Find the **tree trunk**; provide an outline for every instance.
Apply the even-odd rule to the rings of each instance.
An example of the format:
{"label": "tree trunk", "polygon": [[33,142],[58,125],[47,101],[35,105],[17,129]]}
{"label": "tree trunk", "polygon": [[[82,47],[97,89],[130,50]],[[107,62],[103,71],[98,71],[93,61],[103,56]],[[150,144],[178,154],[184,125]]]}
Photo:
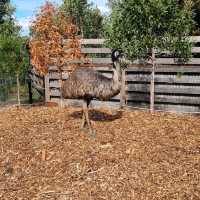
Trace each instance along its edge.
{"label": "tree trunk", "polygon": [[17,96],[18,106],[22,105],[21,104],[20,95],[20,87],[19,74],[16,75],[17,83]]}
{"label": "tree trunk", "polygon": [[152,70],[151,77],[150,92],[150,109],[151,113],[153,113],[155,109],[154,103],[155,97],[155,52],[153,48],[152,50]]}

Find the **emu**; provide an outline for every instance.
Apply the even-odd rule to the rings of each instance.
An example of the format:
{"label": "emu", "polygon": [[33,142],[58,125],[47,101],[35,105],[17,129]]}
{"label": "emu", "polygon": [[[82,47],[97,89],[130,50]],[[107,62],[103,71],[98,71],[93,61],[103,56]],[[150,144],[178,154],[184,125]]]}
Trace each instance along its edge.
{"label": "emu", "polygon": [[70,75],[68,79],[63,82],[62,87],[62,92],[63,98],[76,99],[82,99],[83,101],[83,108],[82,123],[81,128],[85,128],[87,124],[91,135],[95,135],[94,134],[89,117],[88,112],[88,108],[90,104],[91,100],[96,99],[103,101],[106,101],[119,94],[121,86],[120,82],[121,78],[121,72],[120,65],[115,63],[119,60],[119,59],[121,55],[121,52],[117,50],[113,50],[111,55],[113,63],[113,74],[112,78],[109,78],[94,70],[86,67],[82,67],[78,68]]}

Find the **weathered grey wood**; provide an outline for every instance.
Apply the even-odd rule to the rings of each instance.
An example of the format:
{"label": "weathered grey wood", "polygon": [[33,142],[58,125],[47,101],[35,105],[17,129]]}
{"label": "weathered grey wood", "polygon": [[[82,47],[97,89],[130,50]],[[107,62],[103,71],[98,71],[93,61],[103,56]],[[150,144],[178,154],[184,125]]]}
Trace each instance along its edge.
{"label": "weathered grey wood", "polygon": [[[200,53],[200,47],[192,47],[191,51],[192,49],[192,53]],[[161,51],[161,52],[158,50],[156,50],[156,53],[159,54],[166,54],[170,55],[170,51]]]}
{"label": "weathered grey wood", "polygon": [[[156,58],[155,64],[160,65],[165,65],[163,64],[170,65],[175,65],[182,64],[182,65],[184,64],[179,62],[177,58]],[[200,65],[200,58],[193,58],[188,61],[189,62],[184,63],[185,64],[196,65]],[[138,64],[149,65],[151,64],[151,61],[147,60],[146,61],[144,60],[136,60],[132,62],[132,65]]]}
{"label": "weathered grey wood", "polygon": [[200,107],[198,106],[187,106],[183,105],[185,106],[179,105],[168,105],[162,104],[160,105],[155,105],[156,110],[168,111],[172,112],[185,113],[183,112],[191,113],[195,113],[200,112]]}
{"label": "weathered grey wood", "polygon": [[[100,45],[104,44],[105,40],[106,39],[102,39],[96,38],[98,39],[80,39],[81,46],[82,45],[86,45],[91,44],[92,45],[94,44],[97,45],[95,44]],[[62,42],[65,43],[69,42],[70,39],[66,39]]]}
{"label": "weathered grey wood", "polygon": [[61,86],[60,81],[58,80],[50,80],[49,83],[49,87],[52,88],[60,88]]}
{"label": "weathered grey wood", "polygon": [[49,87],[50,89],[49,84],[49,77],[48,73],[45,77],[45,100],[46,102],[50,101],[50,96]]}
{"label": "weathered grey wood", "polygon": [[[200,75],[179,75],[172,75],[156,74],[155,77],[155,82],[160,83],[166,83],[173,84],[177,83],[182,84],[200,84]],[[150,75],[146,74],[128,74],[126,77],[126,81],[133,82],[150,82],[151,79]]]}
{"label": "weathered grey wood", "polygon": [[[158,111],[166,111],[170,112],[185,113],[183,112],[188,113],[196,113],[200,112],[200,108],[197,104],[197,106],[193,106],[179,105],[161,104],[155,104],[155,110]],[[149,109],[149,104],[145,103],[129,102],[127,106],[127,109]]]}
{"label": "weathered grey wood", "polygon": [[111,58],[88,58],[82,61],[76,60],[68,62],[68,64],[84,63],[101,64],[111,64],[112,62]]}
{"label": "weathered grey wood", "polygon": [[[118,102],[111,102],[103,101],[93,100],[92,102],[91,100],[90,108],[116,108],[114,109],[120,108],[120,103]],[[64,103],[65,106],[69,106],[82,107],[82,102],[83,102],[82,100],[70,99],[64,99],[63,103]],[[60,103],[60,99],[58,98],[51,98],[51,101],[59,104]]]}
{"label": "weathered grey wood", "polygon": [[[101,63],[103,64],[94,64],[96,65],[92,67],[81,65],[81,67],[87,67],[93,69],[97,71],[112,73],[112,66],[111,64],[107,64]],[[52,74],[50,73],[54,73],[58,72],[58,68],[55,66],[49,66],[49,73]],[[63,67],[63,71],[66,71],[67,73],[67,67]]]}
{"label": "weathered grey wood", "polygon": [[120,102],[105,101],[103,101],[93,100],[91,103],[91,107],[94,108],[113,108],[117,109],[120,108]]}
{"label": "weathered grey wood", "polygon": [[[58,72],[50,72],[49,75],[49,79],[60,79],[60,73]],[[62,73],[62,79],[64,80],[68,78],[70,76],[66,73]]]}
{"label": "weathered grey wood", "polygon": [[156,68],[155,63],[156,60],[155,55],[155,49],[152,48],[152,58],[151,56],[152,64],[152,70],[151,74],[150,89],[150,110],[153,114],[154,110],[154,106],[155,102],[154,103],[155,97],[155,66]]}
{"label": "weathered grey wood", "polygon": [[[159,65],[163,64],[164,66],[164,64],[169,65],[174,65],[181,64],[183,63],[179,63],[177,58],[156,58],[155,64]],[[200,58],[193,58],[191,59],[187,62],[184,64],[196,65],[200,65]],[[151,64],[150,61],[135,60],[134,62],[133,60],[133,64],[142,64],[147,65]]]}
{"label": "weathered grey wood", "polygon": [[192,42],[195,43],[200,42],[200,36],[192,36],[188,39]]}
{"label": "weathered grey wood", "polygon": [[[79,59],[75,60],[68,60],[68,61],[66,60],[64,64],[66,65],[71,64],[82,64],[80,65],[85,64],[112,64],[112,62],[111,58],[97,58],[90,57],[83,59],[79,60],[81,59],[77,60]],[[52,59],[55,64],[56,62],[56,58],[51,58],[51,61]]]}
{"label": "weathered grey wood", "polygon": [[91,54],[95,53],[93,54],[110,54],[111,53],[111,49],[107,48],[81,48],[81,52],[84,53]]}
{"label": "weathered grey wood", "polygon": [[40,87],[44,87],[44,77],[43,79],[39,79],[35,76],[29,75],[29,76],[31,80],[32,83],[33,81],[33,86],[38,85]]}
{"label": "weathered grey wood", "polygon": [[105,40],[106,39],[81,39],[81,43],[82,45],[91,44],[100,44],[100,45],[104,44]]}
{"label": "weathered grey wood", "polygon": [[[195,73],[200,73],[200,65],[169,65],[157,65],[156,68],[156,72],[159,73],[171,72],[178,73],[176,72],[188,73],[186,72]],[[130,73],[133,72],[151,72],[151,65],[132,65],[125,70]]]}
{"label": "weathered grey wood", "polygon": [[123,108],[125,106],[126,102],[126,76],[125,78],[126,74],[125,70],[122,70],[121,84],[120,97],[120,107]]}
{"label": "weathered grey wood", "polygon": [[[200,101],[200,58],[193,58],[186,64],[181,64],[177,65],[174,58],[163,58],[161,57],[156,59],[155,78],[155,109],[173,109],[181,111],[188,111],[195,112],[199,111]],[[124,82],[128,81],[128,85],[126,85],[124,92],[130,106],[130,103],[141,103],[138,105],[146,105],[149,109],[149,104],[144,103],[150,101],[150,77],[152,66],[149,60],[147,64],[146,62],[140,60],[133,63],[126,70],[126,78]],[[82,52],[88,54],[102,54],[102,58],[88,58],[84,60],[76,60],[71,62],[67,62],[61,70],[68,71],[68,64],[79,64],[80,66],[91,67],[106,76],[110,78],[112,77],[112,63],[110,58],[103,58],[103,54],[111,54],[111,49],[107,48],[103,48],[104,39],[88,39],[84,40],[81,40],[82,48]],[[60,90],[60,77],[58,68],[55,66],[50,66],[49,81],[49,94],[52,99],[57,99],[59,102]],[[93,101],[93,105],[102,105],[105,107],[110,104],[114,106],[120,105],[120,98],[122,106],[122,94],[113,98],[108,102]],[[200,47],[193,47],[192,52],[196,54],[200,54]],[[195,43],[200,41],[200,37],[191,37],[190,40]],[[82,104],[81,101],[71,100],[66,100],[67,102],[71,101],[75,105]],[[99,45],[99,48],[95,46],[95,48],[91,45]],[[65,75],[63,75],[64,79],[69,78]],[[170,104],[180,104],[181,106],[172,105]],[[170,56],[170,52],[161,52],[166,53]],[[34,84],[39,84],[36,79]],[[192,105],[190,106],[186,106],[182,104]],[[83,46],[87,44],[87,48]],[[176,73],[180,72],[180,74]],[[168,95],[173,94],[175,95]]]}
{"label": "weathered grey wood", "polygon": [[34,68],[30,70],[28,75],[31,81],[32,88],[36,89],[41,96],[44,96],[45,94],[44,81],[44,77],[38,74],[36,70]]}
{"label": "weathered grey wood", "polygon": [[[155,62],[157,64],[177,64],[177,62],[175,62],[176,58],[157,58]],[[200,58],[193,58],[186,63],[187,64],[196,64],[200,65]]]}
{"label": "weathered grey wood", "polygon": [[192,47],[192,53],[200,53],[200,47]]}
{"label": "weathered grey wood", "polygon": [[45,93],[45,88],[42,87],[34,82],[32,82],[32,87],[36,89],[40,94],[44,95]]}
{"label": "weathered grey wood", "polygon": [[32,80],[32,78],[43,80],[44,78],[44,76],[42,76],[36,73],[32,72],[31,73],[30,71],[29,76]]}
{"label": "weathered grey wood", "polygon": [[55,97],[60,97],[61,95],[60,90],[57,88],[50,88],[49,92],[50,96]]}
{"label": "weathered grey wood", "polygon": [[[199,97],[187,96],[183,96],[167,95],[156,94],[155,97],[155,102],[165,103],[169,103],[184,104],[189,104],[193,105],[198,104],[199,106],[200,102],[200,95]],[[137,101],[145,102],[149,102],[150,96],[149,94],[142,94],[134,93],[130,93],[126,96],[128,96],[128,100]]]}
{"label": "weathered grey wood", "polygon": [[[82,47],[81,50],[82,53],[89,53],[93,54],[91,53],[102,54],[109,54],[111,53],[111,49],[109,48],[88,48],[90,47],[86,48]],[[192,53],[200,53],[200,47],[192,47]],[[170,55],[170,51],[163,51],[159,52],[161,51],[156,51],[156,53],[162,54],[166,54]],[[67,49],[67,51],[73,50],[71,49]]]}
{"label": "weathered grey wood", "polygon": [[[155,87],[155,93],[172,94],[199,94],[200,96],[200,86],[195,86],[177,85],[164,85],[156,84]],[[128,84],[126,87],[126,91],[133,92],[144,92],[149,93],[150,91],[150,84]]]}
{"label": "weathered grey wood", "polygon": [[49,65],[48,68],[49,72],[56,71],[58,71],[59,70],[57,66],[55,65]]}

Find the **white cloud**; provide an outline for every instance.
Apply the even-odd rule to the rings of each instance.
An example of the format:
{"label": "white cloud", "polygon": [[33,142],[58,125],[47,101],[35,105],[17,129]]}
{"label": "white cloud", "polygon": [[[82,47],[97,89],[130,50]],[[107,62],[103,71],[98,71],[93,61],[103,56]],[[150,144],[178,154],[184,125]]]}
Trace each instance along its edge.
{"label": "white cloud", "polygon": [[110,11],[108,7],[104,6],[98,6],[98,7],[103,14],[106,13],[108,13]]}
{"label": "white cloud", "polygon": [[31,24],[31,17],[20,17],[22,18],[18,18],[18,20],[17,20],[19,25],[22,27],[22,35],[27,35],[29,32],[29,28]]}
{"label": "white cloud", "polygon": [[22,17],[24,18],[19,18],[18,21],[21,26],[25,28],[29,27],[31,22],[31,18],[29,17]]}

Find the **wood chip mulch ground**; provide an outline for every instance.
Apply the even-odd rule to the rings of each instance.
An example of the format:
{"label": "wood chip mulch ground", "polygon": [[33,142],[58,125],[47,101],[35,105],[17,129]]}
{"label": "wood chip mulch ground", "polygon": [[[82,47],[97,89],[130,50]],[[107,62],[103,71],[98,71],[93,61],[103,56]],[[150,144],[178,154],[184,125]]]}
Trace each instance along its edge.
{"label": "wood chip mulch ground", "polygon": [[93,125],[96,131],[96,138],[90,137],[86,131],[81,131],[79,127],[81,123],[81,109],[77,108],[67,108],[63,109],[56,107],[37,106],[28,108],[24,107],[20,108],[12,108],[0,111],[0,200],[102,200],[134,200],[147,199],[152,200],[156,199],[169,200],[175,199],[180,200],[200,200],[200,117],[196,116],[182,115],[159,113],[151,114],[147,112],[135,111],[130,112],[126,111],[118,111],[100,110],[90,111]]}

